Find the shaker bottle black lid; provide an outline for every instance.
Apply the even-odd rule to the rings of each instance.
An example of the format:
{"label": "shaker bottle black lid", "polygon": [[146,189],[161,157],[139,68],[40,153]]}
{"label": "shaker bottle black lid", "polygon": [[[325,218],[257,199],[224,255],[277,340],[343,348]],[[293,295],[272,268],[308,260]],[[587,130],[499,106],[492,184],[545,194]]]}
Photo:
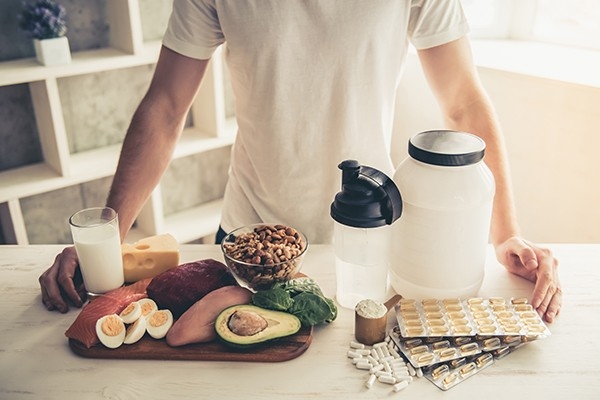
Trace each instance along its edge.
{"label": "shaker bottle black lid", "polygon": [[368,228],[381,226],[392,223],[399,218],[402,212],[402,199],[399,191],[393,180],[382,172],[371,167],[361,165],[357,160],[345,160],[337,166],[342,170],[342,190],[337,193],[331,206],[331,215],[334,220],[344,225],[361,228]]}
{"label": "shaker bottle black lid", "polygon": [[442,166],[462,166],[474,164],[483,159],[486,145],[482,139],[475,135],[463,132],[448,130],[433,130],[419,133],[409,140],[408,153],[414,159],[428,164]]}

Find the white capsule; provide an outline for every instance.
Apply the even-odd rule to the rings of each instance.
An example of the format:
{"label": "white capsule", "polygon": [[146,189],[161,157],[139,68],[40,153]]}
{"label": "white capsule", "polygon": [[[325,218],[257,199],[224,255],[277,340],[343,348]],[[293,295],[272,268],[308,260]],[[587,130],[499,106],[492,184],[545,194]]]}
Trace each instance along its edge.
{"label": "white capsule", "polygon": [[374,358],[370,355],[369,354],[366,358],[369,362],[370,364],[374,366],[380,364],[380,362],[376,359]]}
{"label": "white capsule", "polygon": [[416,368],[416,375],[419,379],[420,378],[424,375],[423,374],[422,368],[418,367],[420,368]]}
{"label": "white capsule", "polygon": [[375,372],[375,374],[377,377],[384,376],[392,376],[392,373],[384,370],[380,370],[380,371]]}
{"label": "white capsule", "polygon": [[389,349],[390,354],[394,357],[394,358],[399,359],[401,358],[398,352],[393,348]]}
{"label": "white capsule", "polygon": [[407,369],[410,376],[414,376],[416,375],[416,371],[414,367],[410,363],[406,363]]}
{"label": "white capsule", "polygon": [[378,377],[378,381],[382,383],[391,384],[395,384],[396,382],[396,378],[392,376],[386,375],[382,375]]}
{"label": "white capsule", "polygon": [[379,360],[380,358],[378,353],[376,349],[372,348],[374,349],[371,349],[371,355],[374,359]]}
{"label": "white capsule", "polygon": [[354,349],[364,349],[365,347],[365,345],[357,341],[354,341],[354,340],[350,342],[350,347]]}
{"label": "white capsule", "polygon": [[379,364],[370,368],[370,373],[373,374],[378,371],[380,371],[384,369],[384,364]]}
{"label": "white capsule", "polygon": [[400,381],[394,385],[394,392],[398,392],[407,387],[410,382],[408,381]]}
{"label": "white capsule", "polygon": [[363,356],[367,356],[370,355],[370,349],[356,349],[355,352]]}
{"label": "white capsule", "polygon": [[362,357],[362,355],[353,350],[349,350],[347,353],[347,357],[349,358],[353,358]]}
{"label": "white capsule", "polygon": [[362,361],[365,361],[365,358],[361,357],[356,357],[352,359],[352,363],[355,364],[356,364]]}
{"label": "white capsule", "polygon": [[369,389],[372,387],[375,382],[377,378],[376,375],[372,374],[371,374],[366,382],[365,381],[365,386]]}
{"label": "white capsule", "polygon": [[372,368],[371,364],[365,361],[363,362],[359,362],[355,365],[357,369],[365,370],[369,370]]}

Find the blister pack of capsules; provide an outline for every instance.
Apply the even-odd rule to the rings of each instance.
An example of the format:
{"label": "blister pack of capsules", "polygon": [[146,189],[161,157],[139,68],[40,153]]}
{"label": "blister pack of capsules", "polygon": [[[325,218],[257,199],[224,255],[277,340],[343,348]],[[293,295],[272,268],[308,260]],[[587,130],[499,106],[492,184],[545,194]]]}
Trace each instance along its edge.
{"label": "blister pack of capsules", "polygon": [[490,299],[474,298],[465,300],[453,299],[428,299],[420,301],[403,298],[395,307],[398,324],[391,332],[390,337],[396,343],[404,358],[416,368],[422,369],[424,376],[442,390],[448,390],[491,365],[526,343],[550,335],[550,331],[525,298],[509,299],[495,297]]}
{"label": "blister pack of capsules", "polygon": [[541,338],[550,335],[550,331],[537,313],[525,298],[513,299],[506,299],[499,297],[485,299],[481,298],[457,299],[427,299],[420,301],[409,299],[401,299],[395,307],[398,324],[402,337],[461,336],[472,336],[476,335],[497,336],[503,335],[522,336]]}

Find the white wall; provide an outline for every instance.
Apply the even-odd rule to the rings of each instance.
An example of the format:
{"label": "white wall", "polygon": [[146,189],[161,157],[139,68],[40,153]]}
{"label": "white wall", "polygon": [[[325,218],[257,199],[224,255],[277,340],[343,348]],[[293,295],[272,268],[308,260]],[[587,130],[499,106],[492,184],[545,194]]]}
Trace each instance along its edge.
{"label": "white wall", "polygon": [[[479,68],[482,81],[495,105],[505,134],[512,174],[518,215],[524,237],[537,242],[577,242],[600,243],[600,156],[600,87],[584,86],[487,68]],[[443,128],[436,103],[427,86],[416,55],[411,54],[407,63],[404,77],[400,85],[394,136],[392,143],[392,156],[396,163],[406,157],[407,140],[410,136],[423,130]]]}

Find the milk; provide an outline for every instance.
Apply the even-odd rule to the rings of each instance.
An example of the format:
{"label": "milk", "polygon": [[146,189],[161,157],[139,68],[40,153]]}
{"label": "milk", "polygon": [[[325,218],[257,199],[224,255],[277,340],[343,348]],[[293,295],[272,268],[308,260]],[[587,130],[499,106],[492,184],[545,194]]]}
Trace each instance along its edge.
{"label": "milk", "polygon": [[81,210],[72,215],[69,221],[82,275],[88,294],[93,295],[102,294],[124,285],[124,274],[117,213],[113,209],[106,207],[99,207]]}
{"label": "milk", "polygon": [[80,230],[77,236],[74,240],[79,260],[79,263],[86,288],[90,293],[99,294],[107,292],[123,285],[124,281],[124,277],[122,265],[122,258],[119,232],[114,226],[107,224],[91,228]]}

